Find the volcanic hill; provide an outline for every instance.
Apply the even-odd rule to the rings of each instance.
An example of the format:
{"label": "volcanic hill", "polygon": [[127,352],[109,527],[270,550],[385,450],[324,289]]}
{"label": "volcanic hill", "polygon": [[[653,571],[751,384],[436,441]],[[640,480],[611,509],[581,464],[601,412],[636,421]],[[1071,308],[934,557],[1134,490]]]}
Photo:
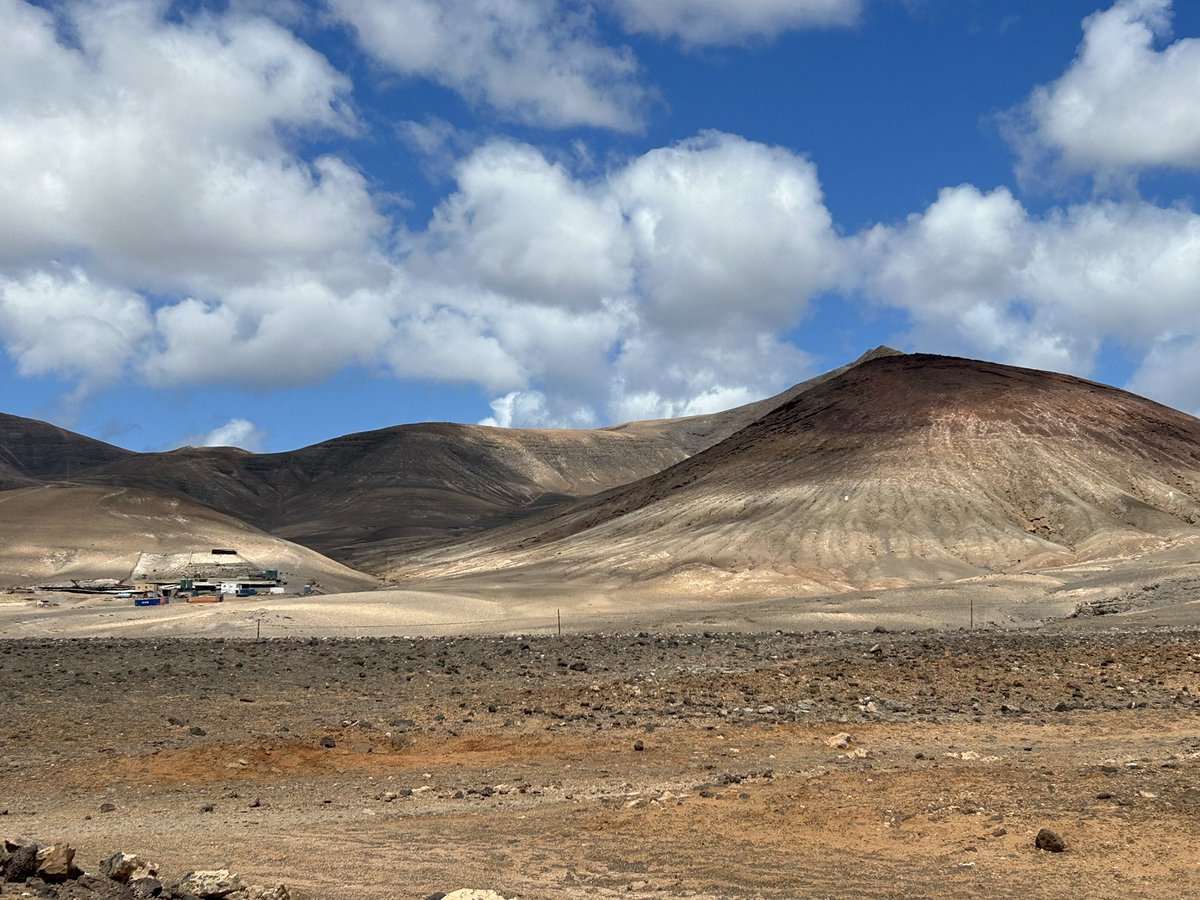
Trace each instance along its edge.
{"label": "volcanic hill", "polygon": [[1131,394],[1074,377],[942,356],[908,355],[875,358],[795,397],[715,446],[648,478],[534,517],[451,548],[429,551],[395,568],[392,574],[403,579],[498,577],[647,588],[679,594],[752,590],[793,593],[877,589],[1045,567],[1116,555],[1135,555],[1200,532],[1200,420]]}
{"label": "volcanic hill", "polygon": [[344,436],[290,452],[257,455],[235,448],[186,448],[160,453],[133,453],[34,421],[12,417],[0,418],[0,490],[69,478],[72,483],[133,488],[191,500],[282,538],[296,542],[361,570],[379,572],[407,553],[464,539],[574,498],[593,494],[654,474],[731,435],[771,409],[865,361],[898,352],[879,347],[854,362],[800,384],[774,397],[711,415],[632,423],[596,430],[506,429],[443,423],[405,425]]}

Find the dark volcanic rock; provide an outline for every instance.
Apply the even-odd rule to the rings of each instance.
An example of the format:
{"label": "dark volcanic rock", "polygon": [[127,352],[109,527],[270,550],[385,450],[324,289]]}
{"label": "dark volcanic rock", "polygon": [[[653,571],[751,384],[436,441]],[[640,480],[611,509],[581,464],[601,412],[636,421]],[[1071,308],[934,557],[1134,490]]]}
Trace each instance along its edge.
{"label": "dark volcanic rock", "polygon": [[1047,828],[1043,828],[1038,833],[1035,840],[1035,848],[1054,853],[1062,853],[1066,848],[1065,843],[1059,834]]}

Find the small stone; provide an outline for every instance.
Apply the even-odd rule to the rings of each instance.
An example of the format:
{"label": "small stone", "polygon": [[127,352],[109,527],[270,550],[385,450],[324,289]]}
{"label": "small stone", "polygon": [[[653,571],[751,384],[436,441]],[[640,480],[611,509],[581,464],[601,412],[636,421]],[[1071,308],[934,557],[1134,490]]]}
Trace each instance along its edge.
{"label": "small stone", "polygon": [[1035,848],[1054,853],[1062,853],[1066,848],[1065,843],[1059,834],[1047,828],[1042,828],[1038,833],[1035,840]]}
{"label": "small stone", "polygon": [[491,890],[464,889],[460,889],[444,895],[444,900],[506,900],[503,895]]}
{"label": "small stone", "polygon": [[633,750],[637,752],[644,751],[645,747],[644,742],[640,739],[636,739],[633,744]]}
{"label": "small stone", "polygon": [[102,813],[108,813],[115,812],[117,808],[115,804],[111,802],[103,802],[99,807],[99,811]]}
{"label": "small stone", "polygon": [[215,805],[212,803],[206,803],[201,806],[201,812],[206,813],[212,813],[215,809]]}
{"label": "small stone", "polygon": [[336,747],[336,740],[332,737],[327,735],[320,738],[319,744],[322,748],[331,749]]}
{"label": "small stone", "polygon": [[202,727],[203,726],[196,725],[189,727],[189,733],[195,736],[204,736],[208,734],[207,730]]}
{"label": "small stone", "polygon": [[843,732],[830,737],[826,742],[826,746],[832,749],[843,750],[848,749],[853,740],[852,736],[848,733]]}
{"label": "small stone", "polygon": [[262,887],[251,887],[248,891],[248,900],[291,900],[290,892],[284,884],[279,883],[270,888]]}

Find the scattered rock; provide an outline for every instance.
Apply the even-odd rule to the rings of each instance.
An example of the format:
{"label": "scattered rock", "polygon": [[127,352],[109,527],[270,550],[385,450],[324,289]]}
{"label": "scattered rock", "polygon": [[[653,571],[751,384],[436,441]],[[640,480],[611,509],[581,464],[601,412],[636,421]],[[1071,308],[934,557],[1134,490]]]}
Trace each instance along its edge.
{"label": "scattered rock", "polygon": [[146,862],[139,856],[122,852],[117,852],[100,863],[100,871],[102,875],[118,882],[125,883],[138,879],[155,876],[157,872],[157,866]]}
{"label": "scattered rock", "polygon": [[1065,843],[1059,834],[1047,828],[1042,828],[1038,833],[1035,840],[1035,848],[1054,853],[1062,853],[1066,848]]}
{"label": "scattered rock", "polygon": [[443,900],[507,900],[503,895],[491,890],[465,889],[459,889],[445,895]]}
{"label": "scattered rock", "polygon": [[60,844],[39,849],[37,856],[36,875],[49,883],[59,883],[83,873],[73,863],[76,851],[71,847],[65,844]]}
{"label": "scattered rock", "polygon": [[196,725],[189,727],[189,733],[195,736],[205,736],[208,734],[207,730],[202,727],[203,726]]}
{"label": "scattered rock", "polygon": [[0,869],[3,873],[4,879],[11,882],[20,882],[34,876],[38,863],[38,847],[35,843],[17,847],[0,861]]}
{"label": "scattered rock", "polygon": [[172,889],[175,894],[190,894],[205,900],[217,900],[242,889],[243,885],[240,877],[225,869],[197,871],[186,874]]}
{"label": "scattered rock", "polygon": [[269,888],[263,887],[252,887],[247,890],[248,900],[290,900],[291,896],[290,893],[284,884],[280,883]]}
{"label": "scattered rock", "polygon": [[331,736],[326,735],[320,738],[319,745],[323,748],[328,749],[332,749],[336,747],[336,740]]}
{"label": "scattered rock", "polygon": [[128,884],[136,900],[150,900],[158,897],[163,893],[164,885],[155,877],[146,876],[141,878],[131,880]]}
{"label": "scattered rock", "polygon": [[115,812],[117,808],[115,804],[111,802],[105,802],[99,805],[99,811],[102,813],[108,813]]}
{"label": "scattered rock", "polygon": [[852,736],[848,733],[843,732],[835,735],[826,740],[826,746],[831,749],[842,750],[848,749],[853,740]]}
{"label": "scattered rock", "polygon": [[640,739],[636,739],[633,744],[633,750],[639,752],[644,751],[645,747],[644,742]]}

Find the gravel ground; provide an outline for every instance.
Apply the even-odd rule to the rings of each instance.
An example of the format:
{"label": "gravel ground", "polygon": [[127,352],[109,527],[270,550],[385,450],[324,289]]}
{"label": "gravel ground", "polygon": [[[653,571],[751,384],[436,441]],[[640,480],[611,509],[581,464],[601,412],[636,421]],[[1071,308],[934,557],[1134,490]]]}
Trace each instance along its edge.
{"label": "gravel ground", "polygon": [[[268,640],[174,639],[17,640],[0,642],[0,835],[71,842],[84,869],[118,849],[155,858],[166,871],[228,867],[259,883],[285,882],[297,898],[419,897],[463,887],[492,888],[508,897],[1087,896],[1200,896],[1200,629],[1086,630],[879,633],[570,635],[565,637]],[[1042,826],[1062,834],[1068,852],[1050,855],[1033,847]]]}

